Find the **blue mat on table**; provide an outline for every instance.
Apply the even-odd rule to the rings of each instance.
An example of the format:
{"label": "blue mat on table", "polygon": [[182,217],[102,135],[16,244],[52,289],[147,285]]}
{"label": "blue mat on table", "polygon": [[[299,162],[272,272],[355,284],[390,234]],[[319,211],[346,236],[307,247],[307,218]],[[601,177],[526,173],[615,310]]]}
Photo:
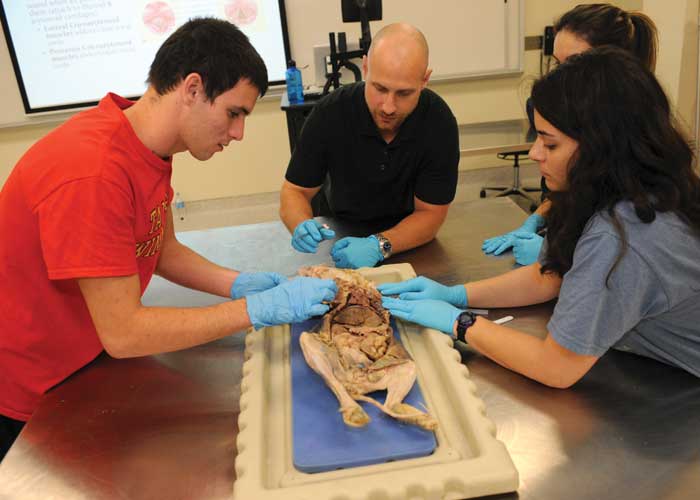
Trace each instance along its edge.
{"label": "blue mat on table", "polygon": [[[304,322],[291,325],[291,338],[293,461],[295,467],[300,471],[310,473],[367,465],[433,454],[437,444],[434,433],[415,426],[402,423],[388,416],[369,403],[358,402],[372,419],[364,428],[355,428],[345,425],[340,414],[338,400],[320,376],[309,367],[304,358],[299,342],[302,331],[309,331],[319,323],[319,317]],[[423,411],[424,400],[417,382],[403,401]],[[386,394],[385,390],[367,394],[382,404]],[[391,323],[395,338],[399,340],[396,325],[393,319]]]}

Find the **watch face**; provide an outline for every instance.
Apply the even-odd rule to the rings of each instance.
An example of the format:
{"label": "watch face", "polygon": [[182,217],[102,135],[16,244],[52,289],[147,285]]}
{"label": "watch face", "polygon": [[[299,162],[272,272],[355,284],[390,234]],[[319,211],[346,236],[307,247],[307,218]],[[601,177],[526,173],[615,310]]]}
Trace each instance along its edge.
{"label": "watch face", "polygon": [[458,316],[457,321],[457,340],[467,343],[466,336],[467,329],[472,326],[475,321],[476,317],[474,314],[468,311],[464,311]]}
{"label": "watch face", "polygon": [[465,311],[458,316],[458,326],[466,330],[468,328],[475,322],[475,314]]}
{"label": "watch face", "polygon": [[391,242],[387,238],[380,234],[373,235],[377,238],[379,244],[379,248],[384,258],[388,258],[391,254],[392,248]]}
{"label": "watch face", "polygon": [[475,320],[476,320],[476,316],[468,311],[464,311],[460,316],[460,321],[465,326],[463,327],[468,328],[473,325]]}

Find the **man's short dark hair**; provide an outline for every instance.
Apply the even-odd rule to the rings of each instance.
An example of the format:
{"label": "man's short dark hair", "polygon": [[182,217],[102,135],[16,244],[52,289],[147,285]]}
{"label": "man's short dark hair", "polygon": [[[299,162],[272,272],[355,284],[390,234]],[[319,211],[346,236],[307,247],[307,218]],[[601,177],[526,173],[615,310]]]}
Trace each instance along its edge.
{"label": "man's short dark hair", "polygon": [[212,101],[218,96],[234,87],[241,79],[245,79],[258,89],[261,96],[265,94],[268,86],[267,70],[264,62],[245,34],[234,25],[226,21],[214,18],[194,18],[185,23],[169,36],[159,49],[150,68],[147,83],[153,86],[158,93],[162,95],[172,90],[190,73],[198,73],[202,78],[207,98]]}

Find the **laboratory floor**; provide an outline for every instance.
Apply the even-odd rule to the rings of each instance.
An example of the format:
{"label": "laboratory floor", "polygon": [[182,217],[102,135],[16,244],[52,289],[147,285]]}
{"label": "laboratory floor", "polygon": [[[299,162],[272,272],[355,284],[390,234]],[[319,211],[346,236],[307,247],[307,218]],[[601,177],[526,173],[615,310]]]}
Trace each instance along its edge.
{"label": "laboratory floor", "polygon": [[[184,220],[175,220],[175,231],[185,231],[272,221],[278,220],[279,192],[270,192],[225,198],[187,202]],[[478,199],[482,185],[511,185],[513,178],[513,169],[509,166],[495,166],[497,167],[460,171],[455,202],[469,201]],[[527,186],[538,186],[540,181],[539,170],[535,164],[527,164],[520,167],[521,184]],[[512,196],[513,200],[527,212],[529,208],[529,202],[520,196]],[[539,199],[539,193],[533,193],[533,197]],[[488,196],[496,196],[493,190]]]}

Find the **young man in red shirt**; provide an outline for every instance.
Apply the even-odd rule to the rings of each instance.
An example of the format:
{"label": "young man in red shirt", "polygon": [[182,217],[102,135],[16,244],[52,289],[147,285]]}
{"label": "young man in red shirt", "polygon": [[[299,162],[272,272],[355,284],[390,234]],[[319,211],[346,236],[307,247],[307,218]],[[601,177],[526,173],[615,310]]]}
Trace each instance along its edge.
{"label": "young man in red shirt", "polygon": [[[173,192],[170,185],[172,155],[187,150],[198,160],[206,160],[235,140],[242,140],[245,119],[267,88],[267,71],[261,58],[241,31],[225,21],[202,17],[185,23],[164,42],[152,62],[145,94],[135,103],[110,93],[95,108],[78,114],[34,144],[16,165],[0,193],[0,387],[0,461],[32,413],[42,394],[106,351],[115,358],[132,357],[177,350],[214,340],[246,328],[300,321],[329,309],[321,301],[333,299],[336,290],[333,281],[302,278],[289,281],[277,273],[241,273],[211,263],[176,240],[170,208]],[[140,298],[154,273],[178,284],[234,300],[206,308],[143,307]]]}

